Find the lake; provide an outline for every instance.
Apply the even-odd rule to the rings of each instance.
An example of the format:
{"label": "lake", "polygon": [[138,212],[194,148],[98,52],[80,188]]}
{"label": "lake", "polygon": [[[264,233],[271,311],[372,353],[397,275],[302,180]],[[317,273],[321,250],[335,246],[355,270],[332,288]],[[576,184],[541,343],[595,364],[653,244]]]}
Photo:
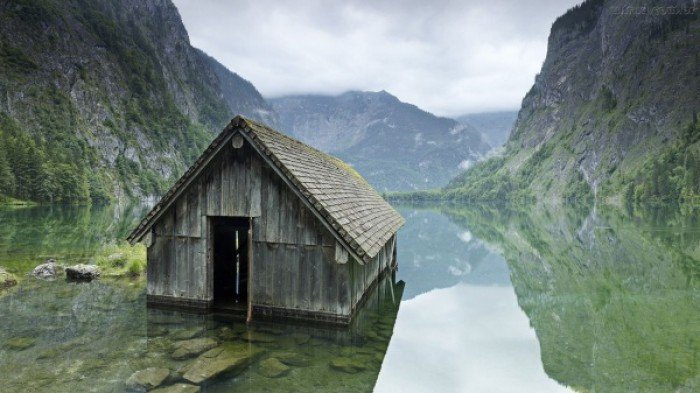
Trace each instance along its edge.
{"label": "lake", "polygon": [[309,392],[564,392],[692,392],[700,389],[700,208],[671,206],[629,210],[605,207],[509,208],[493,205],[443,206],[396,206],[407,222],[398,234],[398,271],[380,283],[350,327],[343,329],[301,324],[256,322],[249,326],[227,315],[200,315],[146,308],[145,279],[105,278],[89,283],[38,280],[25,275],[49,257],[67,264],[90,263],[103,248],[124,238],[145,211],[145,207],[39,207],[0,210],[0,266],[19,277],[19,285],[0,293],[0,392],[124,392],[136,378],[170,386],[186,375],[202,377],[202,392],[257,391]]}

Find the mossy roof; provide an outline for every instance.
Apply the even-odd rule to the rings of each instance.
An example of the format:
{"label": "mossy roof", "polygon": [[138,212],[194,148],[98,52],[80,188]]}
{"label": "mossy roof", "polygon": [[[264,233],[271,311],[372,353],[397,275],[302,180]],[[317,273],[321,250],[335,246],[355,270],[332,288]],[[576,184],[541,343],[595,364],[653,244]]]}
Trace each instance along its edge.
{"label": "mossy roof", "polygon": [[212,143],[190,168],[163,197],[128,237],[129,242],[137,242],[158,218],[160,212],[166,210],[184,188],[195,178],[233,134],[240,132],[278,171],[298,192],[327,224],[338,239],[356,255],[366,261],[376,256],[379,251],[404,223],[404,219],[350,166],[342,161],[268,127],[245,118],[237,116]]}

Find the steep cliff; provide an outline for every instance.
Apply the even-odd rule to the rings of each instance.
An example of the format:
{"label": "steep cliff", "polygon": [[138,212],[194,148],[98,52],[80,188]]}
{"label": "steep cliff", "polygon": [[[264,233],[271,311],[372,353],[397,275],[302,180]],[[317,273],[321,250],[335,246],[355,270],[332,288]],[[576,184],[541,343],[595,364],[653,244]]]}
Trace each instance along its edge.
{"label": "steep cliff", "polygon": [[700,108],[700,6],[688,0],[668,0],[661,3],[649,1],[588,0],[557,19],[551,28],[546,59],[532,88],[525,97],[503,156],[491,159],[452,181],[446,190],[449,197],[471,199],[499,199],[525,196],[550,199],[595,197],[616,200],[680,199],[697,198],[700,193],[700,130],[697,113]]}
{"label": "steep cliff", "polygon": [[12,0],[0,2],[0,195],[40,201],[67,202],[110,199],[114,197],[158,195],[184,169],[232,116],[238,112],[263,121],[270,121],[269,107],[251,84],[226,70],[212,59],[192,47],[177,10],[169,0],[68,0]]}
{"label": "steep cliff", "polygon": [[350,92],[337,96],[291,96],[269,100],[279,115],[282,130],[315,147],[339,157],[352,165],[375,187],[381,191],[392,190],[419,190],[444,186],[448,180],[482,157],[490,148],[478,131],[467,125],[460,124],[454,120],[435,116],[410,104],[402,102],[387,92]]}

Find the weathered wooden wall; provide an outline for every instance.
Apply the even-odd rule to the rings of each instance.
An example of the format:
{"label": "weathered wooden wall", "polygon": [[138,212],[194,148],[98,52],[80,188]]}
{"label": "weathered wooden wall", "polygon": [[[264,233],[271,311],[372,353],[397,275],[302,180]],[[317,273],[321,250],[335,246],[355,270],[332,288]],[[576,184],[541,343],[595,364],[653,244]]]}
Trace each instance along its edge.
{"label": "weathered wooden wall", "polygon": [[271,167],[246,143],[237,150],[229,144],[188,187],[153,227],[152,243],[148,250],[148,294],[153,298],[164,298],[197,304],[211,302],[213,298],[213,234],[209,217],[253,217],[252,283],[250,296],[255,312],[291,316],[295,313],[303,317],[331,320],[337,316],[340,320],[351,315],[383,270],[390,266],[395,242],[393,237],[376,257],[362,266],[350,256],[323,224]]}
{"label": "weathered wooden wall", "polygon": [[359,303],[363,301],[363,297],[386,269],[390,268],[393,262],[393,251],[396,243],[394,235],[385,245],[375,257],[369,262],[364,265],[360,265],[355,261],[351,260],[348,264],[350,265],[351,301],[353,310],[357,307]]}
{"label": "weathered wooden wall", "polygon": [[349,285],[349,269],[347,264],[342,265],[335,262],[335,238],[270,167],[265,166],[262,170],[261,195],[263,215],[253,220],[253,285],[252,302],[257,311],[278,314],[283,310],[296,310],[300,312],[334,315],[349,315],[351,309]]}
{"label": "weathered wooden wall", "polygon": [[208,216],[245,217],[261,216],[261,201],[260,197],[261,167],[265,164],[248,144],[237,150],[230,146],[225,147],[221,154],[213,160],[205,171],[192,183],[163,215],[153,227],[152,245],[148,249],[148,280],[147,293],[152,296],[173,298],[194,304],[211,301],[213,296],[213,267],[210,260],[213,243]]}

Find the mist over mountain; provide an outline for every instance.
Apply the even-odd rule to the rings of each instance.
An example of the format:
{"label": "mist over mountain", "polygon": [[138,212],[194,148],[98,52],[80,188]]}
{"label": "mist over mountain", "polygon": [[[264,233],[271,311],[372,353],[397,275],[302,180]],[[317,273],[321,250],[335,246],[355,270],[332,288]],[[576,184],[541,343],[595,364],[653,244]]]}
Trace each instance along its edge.
{"label": "mist over mountain", "polygon": [[517,117],[518,111],[500,111],[498,112],[486,112],[463,115],[456,118],[458,122],[472,127],[481,133],[486,142],[494,148],[502,147],[507,141]]}
{"label": "mist over mountain", "polygon": [[394,190],[419,190],[440,187],[446,184],[448,180],[481,158],[491,149],[478,131],[471,126],[461,124],[452,119],[438,117],[402,101],[385,91],[375,92],[352,91],[336,96],[314,95],[299,95],[270,99],[273,108],[279,114],[281,129],[294,137],[319,149],[337,156],[352,165],[374,186],[381,191]]}

